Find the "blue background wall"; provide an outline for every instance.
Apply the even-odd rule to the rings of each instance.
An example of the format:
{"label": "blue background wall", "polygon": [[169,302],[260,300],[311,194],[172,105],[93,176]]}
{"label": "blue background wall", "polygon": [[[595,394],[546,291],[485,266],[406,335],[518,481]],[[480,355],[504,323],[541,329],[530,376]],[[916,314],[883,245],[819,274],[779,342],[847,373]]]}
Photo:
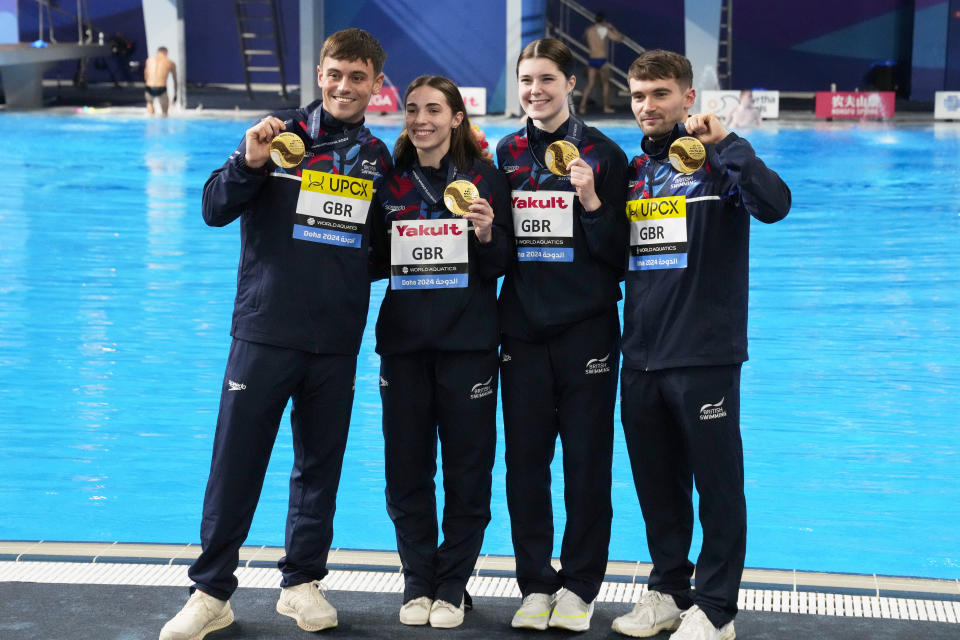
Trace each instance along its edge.
{"label": "blue background wall", "polygon": [[[735,88],[756,87],[785,90],[821,90],[834,81],[840,90],[867,86],[866,75],[872,63],[890,61],[902,90],[912,86],[914,99],[931,99],[934,90],[960,88],[960,0],[809,0],[775,3],[764,0],[735,0],[733,7],[735,31],[733,70]],[[422,2],[411,0],[326,1],[326,32],[355,25],[375,33],[389,53],[385,73],[401,90],[420,73],[441,73],[464,85],[486,86],[490,111],[503,109],[506,72],[511,74],[515,61],[505,61],[505,0],[486,0],[481,6],[464,0],[437,1],[438,10],[424,11]],[[185,15],[188,83],[241,83],[243,79],[232,0],[186,1]],[[683,3],[628,0],[582,1],[592,11],[602,10],[626,34],[647,48],[684,49]],[[147,57],[141,0],[88,0],[94,24],[108,35],[119,33],[135,44],[131,59],[142,62]],[[284,35],[287,83],[298,84],[298,0],[278,0]],[[523,0],[523,43],[542,35],[545,21],[555,20],[555,3],[544,0]],[[21,42],[37,39],[37,4],[31,0],[18,0]],[[67,17],[55,16],[58,40],[76,41],[76,24]],[[141,72],[125,70],[115,58],[105,61],[120,79],[142,80]],[[53,69],[47,76],[71,80],[77,64],[68,62]],[[90,82],[109,80],[109,73],[90,65]],[[623,51],[615,62],[624,69],[633,55]],[[580,33],[587,22],[574,19],[573,32]],[[60,3],[72,11],[74,3]]]}
{"label": "blue background wall", "polygon": [[873,62],[892,60],[898,65],[900,73],[909,79],[914,8],[914,0],[807,0],[789,3],[771,3],[766,0],[735,0],[733,11],[734,33],[733,80],[734,88],[760,87],[783,90],[827,90],[833,81],[841,91],[865,87],[865,76]]}
{"label": "blue background wall", "polygon": [[439,74],[448,76],[460,86],[485,86],[488,91],[488,106],[491,111],[502,111],[504,107],[506,32],[506,0],[485,0],[480,7],[476,3],[458,2],[445,2],[442,10],[425,10],[426,6],[422,0],[354,0],[350,2],[326,2],[325,28],[328,33],[350,26],[364,28],[378,38],[388,53],[385,72],[401,93],[410,81],[422,74]]}

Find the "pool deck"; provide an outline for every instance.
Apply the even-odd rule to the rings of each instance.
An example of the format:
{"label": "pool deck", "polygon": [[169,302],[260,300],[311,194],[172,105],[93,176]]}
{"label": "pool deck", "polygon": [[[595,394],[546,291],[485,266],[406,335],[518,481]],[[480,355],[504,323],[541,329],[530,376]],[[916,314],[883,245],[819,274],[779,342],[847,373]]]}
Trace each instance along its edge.
{"label": "pool deck", "polygon": [[[0,637],[11,640],[60,637],[73,639],[154,638],[165,620],[178,610],[186,598],[187,566],[199,552],[197,545],[35,542],[0,542]],[[935,640],[960,637],[960,581],[758,569],[744,571],[737,622],[738,637],[759,639],[788,638],[848,639],[865,638],[929,638]],[[401,626],[396,619],[402,585],[399,560],[395,552],[335,549],[329,556],[328,597],[340,612],[340,625],[331,638],[424,637],[436,630]],[[237,575],[241,586],[232,599],[238,622],[209,638],[284,638],[307,637],[292,622],[273,611],[280,577],[275,565],[283,550],[276,547],[243,547]],[[463,638],[521,637],[506,625],[521,597],[513,577],[513,558],[502,556],[481,556],[468,588],[476,603],[464,626],[451,633]],[[613,618],[626,612],[645,590],[650,565],[642,562],[610,562],[590,631],[584,634],[560,634],[564,637],[620,637],[609,629]]]}
{"label": "pool deck", "polygon": [[[251,99],[243,85],[188,85],[186,105],[171,105],[170,118],[213,119],[236,119],[248,121],[270,111],[299,105],[299,92],[294,88],[285,99],[279,94],[279,85],[259,84],[254,83]],[[125,117],[149,117],[145,112],[143,83],[122,83],[118,86],[108,83],[74,87],[69,80],[56,81],[45,79],[43,89],[43,110],[27,111],[31,113],[108,115],[113,114]],[[782,99],[779,118],[766,123],[790,126],[791,122],[807,125],[813,122],[840,127],[860,125],[858,119],[837,119],[830,123],[814,116],[814,100]],[[896,114],[888,120],[867,122],[878,127],[893,125],[929,125],[934,123],[933,103],[898,101]],[[598,126],[636,126],[627,99],[621,96],[615,100],[616,114],[604,114],[595,107],[584,117],[588,124]],[[400,114],[369,113],[366,118],[369,124],[402,124]],[[471,118],[479,123],[515,125],[518,118],[494,115]],[[960,127],[960,121],[936,121],[939,125]],[[0,103],[0,115],[7,111],[6,106]]]}

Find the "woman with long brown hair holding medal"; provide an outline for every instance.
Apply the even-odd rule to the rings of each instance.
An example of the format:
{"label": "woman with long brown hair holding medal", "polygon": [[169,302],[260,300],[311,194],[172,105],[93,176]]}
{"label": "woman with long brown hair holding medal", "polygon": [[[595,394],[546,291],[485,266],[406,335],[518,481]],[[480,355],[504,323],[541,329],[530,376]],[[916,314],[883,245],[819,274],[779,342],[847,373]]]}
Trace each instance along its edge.
{"label": "woman with long brown hair holding medal", "polygon": [[[628,229],[624,212],[627,160],[622,150],[595,128],[588,127],[569,110],[570,94],[576,82],[571,51],[558,40],[547,38],[528,43],[517,60],[519,100],[528,117],[525,128],[500,140],[497,151],[498,165],[507,175],[511,188],[518,260],[507,274],[500,296],[502,393],[506,448],[506,484],[519,588],[525,598],[512,620],[512,627],[542,629],[549,626],[578,631],[588,630],[595,600],[605,573],[612,515],[610,496],[614,414],[619,360],[620,327],[617,304],[627,249]],[[566,522],[560,554],[561,570],[551,566],[554,535],[550,468],[558,434],[562,442]]]}
{"label": "woman with long brown hair holding medal", "polygon": [[[380,275],[389,275],[389,284],[376,325],[377,351],[381,356],[380,392],[382,397],[387,510],[395,525],[405,584],[400,620],[403,624],[448,628],[460,625],[471,600],[464,589],[480,551],[485,528],[490,519],[491,477],[496,445],[496,401],[499,336],[495,285],[513,258],[513,233],[508,188],[502,174],[484,159],[472,133],[458,86],[443,76],[423,76],[413,81],[404,95],[405,127],[394,148],[396,166],[385,178],[371,208],[373,262]],[[443,542],[438,545],[435,486],[438,435],[441,448],[444,493]]]}

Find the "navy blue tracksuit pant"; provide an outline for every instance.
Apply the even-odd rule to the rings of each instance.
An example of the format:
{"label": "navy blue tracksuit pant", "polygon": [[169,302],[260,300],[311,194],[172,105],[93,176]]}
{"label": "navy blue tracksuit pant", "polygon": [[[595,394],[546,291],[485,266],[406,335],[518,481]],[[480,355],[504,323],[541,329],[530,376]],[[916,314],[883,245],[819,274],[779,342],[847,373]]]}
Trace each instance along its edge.
{"label": "navy blue tracksuit pant", "polygon": [[233,339],[224,380],[210,472],[205,493],[201,531],[202,553],[188,570],[195,587],[219,599],[228,599],[238,585],[234,574],[239,558],[238,552],[249,531],[282,415],[289,398],[293,400],[291,419],[294,456],[285,539],[285,555],[279,562],[284,587],[321,579],[327,574],[326,561],[332,538],[335,505],[352,406],[356,366],[356,355],[321,355]]}
{"label": "navy blue tracksuit pant", "polygon": [[[605,575],[612,517],[611,482],[614,413],[619,362],[620,325],[615,306],[607,313],[575,324],[555,337],[530,343],[507,335],[502,336],[501,367],[506,453],[506,487],[519,588],[524,596],[534,593],[553,593],[564,586],[588,603],[595,599]],[[550,468],[559,434],[562,444],[566,523],[561,548],[559,573],[551,564],[554,534]]]}
{"label": "navy blue tracksuit pant", "polygon": [[[473,352],[426,351],[382,357],[380,387],[383,411],[387,511],[396,528],[397,544],[405,576],[404,602],[424,596],[458,605],[465,596],[465,587],[481,550],[485,528],[490,520],[491,483],[496,444],[497,350]],[[439,546],[435,486],[438,435],[441,449],[444,497],[442,524],[443,542]]]}
{"label": "navy blue tracksuit pant", "polygon": [[[646,526],[647,538],[654,567],[649,578],[648,588],[673,595],[681,609],[697,604],[717,628],[735,618],[745,555],[746,529],[742,443],[740,433],[740,364],[731,365],[676,368],[646,372],[623,368],[621,398],[622,420],[636,488]],[[690,579],[695,566],[688,560],[693,530],[692,490],[694,482],[699,496],[699,514],[704,540],[696,565],[695,593],[690,590]]]}

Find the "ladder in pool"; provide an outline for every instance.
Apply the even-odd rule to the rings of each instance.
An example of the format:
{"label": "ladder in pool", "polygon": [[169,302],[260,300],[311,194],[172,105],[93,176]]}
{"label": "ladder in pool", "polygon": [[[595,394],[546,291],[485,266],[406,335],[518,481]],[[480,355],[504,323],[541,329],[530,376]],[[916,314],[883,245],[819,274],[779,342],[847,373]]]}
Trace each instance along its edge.
{"label": "ladder in pool", "polygon": [[733,33],[733,23],[732,10],[733,0],[722,0],[718,39],[718,49],[717,68],[718,82],[721,89],[732,89]]}
{"label": "ladder in pool", "polygon": [[235,13],[245,81],[249,100],[253,98],[251,78],[252,73],[264,74],[268,73],[275,74],[281,88],[281,95],[286,99],[288,95],[283,69],[284,64],[279,12],[275,0],[234,0]]}

